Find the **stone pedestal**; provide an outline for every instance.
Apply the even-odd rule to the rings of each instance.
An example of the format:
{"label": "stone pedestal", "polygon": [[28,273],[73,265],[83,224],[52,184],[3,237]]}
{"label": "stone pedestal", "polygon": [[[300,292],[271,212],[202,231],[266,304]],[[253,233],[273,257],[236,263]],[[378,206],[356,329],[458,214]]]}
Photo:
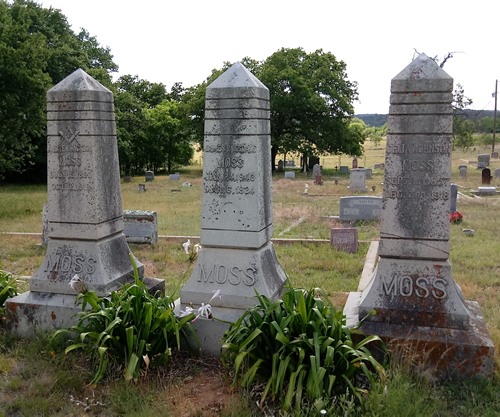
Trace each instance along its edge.
{"label": "stone pedestal", "polygon": [[[396,323],[382,323],[375,321],[365,321],[360,330],[363,335],[377,334],[386,344],[390,353],[408,357],[408,363],[415,367],[416,371],[430,371],[436,379],[457,379],[481,377],[492,377],[494,370],[494,346],[477,302],[471,301],[464,301],[464,305],[469,313],[469,320],[468,325],[465,329],[428,326],[421,326]],[[363,292],[354,292],[349,295],[344,311],[347,317],[347,325],[351,327],[358,324],[358,317],[364,317],[359,312],[359,305],[363,296]]]}
{"label": "stone pedestal", "polygon": [[[206,99],[202,209],[201,250],[193,273],[181,291],[181,309],[187,306],[198,307],[203,303],[212,305],[213,317],[226,321],[236,321],[246,309],[257,303],[255,291],[270,298],[280,297],[286,277],[277,259],[271,242],[272,232],[271,159],[270,133],[269,90],[242,65],[238,62],[207,87]],[[211,335],[202,347],[202,351],[213,354],[220,354],[220,340],[229,323],[222,325],[215,320],[203,320],[198,326],[199,334]],[[221,293],[219,297],[211,298],[215,292]]]}
{"label": "stone pedestal", "polygon": [[350,293],[345,309],[348,323],[353,326],[375,309],[376,314],[368,319],[361,328],[362,334],[377,334],[389,343],[391,351],[401,345],[414,347],[409,352],[412,362],[431,371],[440,378],[462,375],[491,376],[493,371],[493,346],[476,303],[465,301],[459,287],[453,279],[449,260],[450,216],[450,190],[453,112],[451,108],[453,81],[433,60],[422,54],[391,81],[391,105],[389,113],[379,249],[379,260],[371,281],[362,293]]}
{"label": "stone pedestal", "polygon": [[[76,274],[82,286],[103,295],[119,288],[126,282],[132,282],[134,271],[123,229],[119,168],[113,100],[113,94],[80,68],[47,92],[47,131],[48,191],[48,232],[49,240],[45,258],[42,264],[30,280],[30,292],[11,299],[7,304],[7,321],[10,328],[19,334],[28,335],[43,329],[49,330],[70,323],[73,315],[82,309],[74,303],[77,292],[69,283]],[[141,280],[143,277],[143,265],[135,259]]]}

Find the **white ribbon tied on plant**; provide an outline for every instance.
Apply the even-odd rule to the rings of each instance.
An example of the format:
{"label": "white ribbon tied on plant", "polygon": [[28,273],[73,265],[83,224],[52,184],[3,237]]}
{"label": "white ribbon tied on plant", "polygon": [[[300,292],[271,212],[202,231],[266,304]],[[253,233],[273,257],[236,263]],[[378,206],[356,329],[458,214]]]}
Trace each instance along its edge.
{"label": "white ribbon tied on plant", "polygon": [[75,274],[71,279],[69,283],[69,285],[75,292],[80,293],[84,293],[88,290],[85,284],[81,279],[78,274]]}

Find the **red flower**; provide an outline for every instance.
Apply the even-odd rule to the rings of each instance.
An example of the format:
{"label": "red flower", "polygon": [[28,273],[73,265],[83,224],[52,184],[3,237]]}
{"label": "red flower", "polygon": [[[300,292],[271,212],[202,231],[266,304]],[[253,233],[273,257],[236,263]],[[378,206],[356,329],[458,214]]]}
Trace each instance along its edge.
{"label": "red flower", "polygon": [[450,222],[456,224],[458,224],[462,222],[463,218],[462,214],[460,212],[456,211],[450,214]]}

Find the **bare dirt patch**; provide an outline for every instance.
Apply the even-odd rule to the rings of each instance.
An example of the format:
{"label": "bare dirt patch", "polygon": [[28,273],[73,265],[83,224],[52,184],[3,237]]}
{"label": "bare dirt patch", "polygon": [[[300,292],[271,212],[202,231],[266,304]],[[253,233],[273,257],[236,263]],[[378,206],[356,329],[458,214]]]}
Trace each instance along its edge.
{"label": "bare dirt patch", "polygon": [[170,388],[166,400],[173,415],[180,417],[189,417],[193,416],[206,417],[214,417],[219,416],[223,413],[229,413],[243,401],[239,391],[231,385],[231,379],[222,365],[219,359],[211,357],[189,359],[185,358],[174,366],[169,367],[171,371],[168,376]]}

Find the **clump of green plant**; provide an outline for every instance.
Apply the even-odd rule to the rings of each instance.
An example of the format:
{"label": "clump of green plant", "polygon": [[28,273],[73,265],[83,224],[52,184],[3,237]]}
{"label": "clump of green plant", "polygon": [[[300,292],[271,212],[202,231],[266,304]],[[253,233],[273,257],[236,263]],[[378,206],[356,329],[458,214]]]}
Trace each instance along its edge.
{"label": "clump of green plant", "polygon": [[375,342],[382,343],[378,336],[368,336],[356,343],[353,339],[353,334],[357,329],[346,328],[345,316],[342,311],[337,311],[321,289],[315,288],[307,291],[295,288],[288,288],[282,298],[272,302],[266,296],[257,295],[259,304],[245,312],[241,318],[229,328],[224,337],[223,350],[223,360],[226,365],[230,364],[234,365],[235,371],[234,383],[240,380],[241,385],[248,388],[264,378],[265,384],[260,400],[261,406],[269,395],[272,400],[280,399],[282,410],[289,411],[294,407],[297,414],[305,402],[311,405],[319,401],[323,404],[327,404],[347,393],[360,401],[367,392],[367,387],[360,383],[361,378],[372,384],[376,377],[385,378],[385,370],[369,351],[367,346]]}
{"label": "clump of green plant", "polygon": [[92,380],[94,384],[100,381],[106,374],[110,361],[124,367],[124,376],[126,381],[137,379],[142,365],[147,369],[153,359],[162,361],[166,365],[174,347],[181,350],[181,337],[188,331],[194,332],[190,323],[195,317],[194,313],[178,318],[174,312],[174,300],[170,296],[152,296],[143,282],[139,278],[134,264],[135,274],[134,284],[128,284],[106,297],[101,297],[91,291],[79,294],[76,299],[82,301],[82,310],[79,314],[79,322],[68,329],[61,329],[55,332],[52,338],[53,342],[62,334],[77,336],[65,350],[65,355],[76,349],[83,349],[96,361],[97,367]]}
{"label": "clump of green plant", "polygon": [[17,289],[16,279],[10,274],[0,270],[0,317],[5,315],[5,309],[4,305],[6,300],[15,296],[18,294]]}

